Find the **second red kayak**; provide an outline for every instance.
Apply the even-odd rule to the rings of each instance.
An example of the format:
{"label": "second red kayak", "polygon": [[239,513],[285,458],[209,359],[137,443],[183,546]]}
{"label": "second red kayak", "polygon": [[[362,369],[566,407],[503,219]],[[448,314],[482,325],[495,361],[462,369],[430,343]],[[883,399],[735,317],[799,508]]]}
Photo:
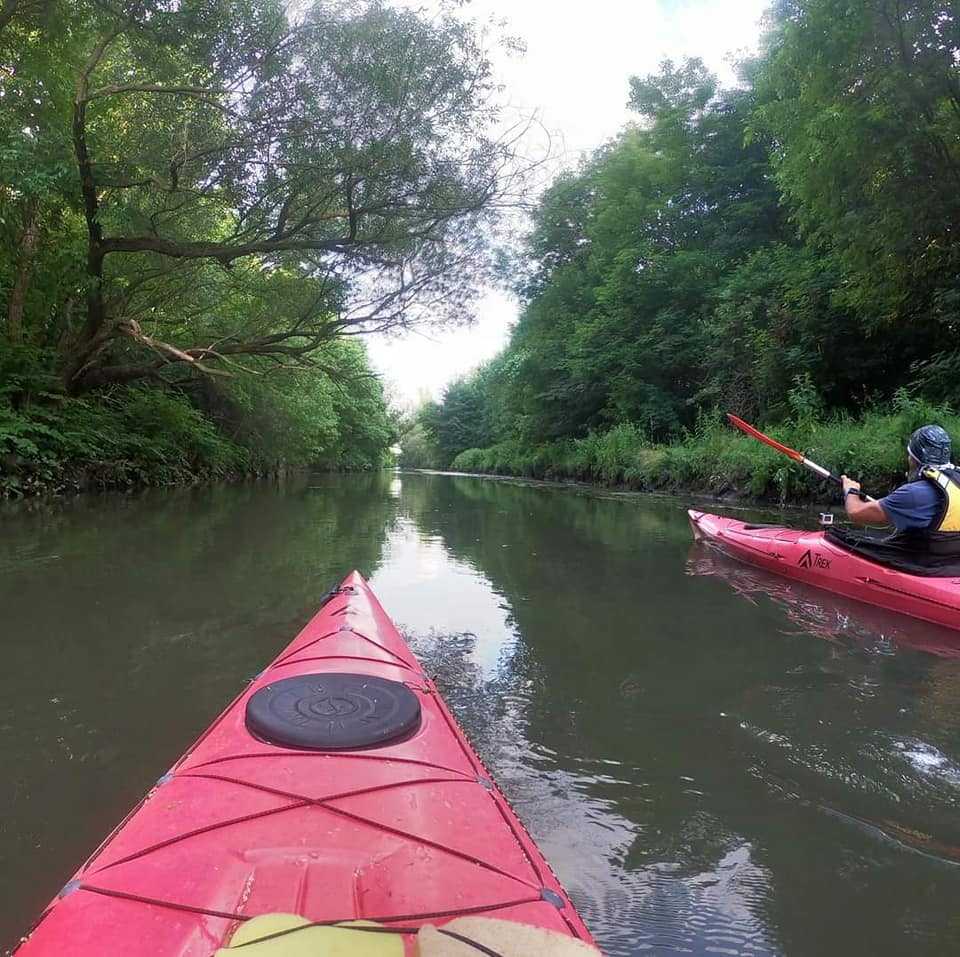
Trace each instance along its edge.
{"label": "second red kayak", "polygon": [[352,573],[280,656],[246,688],[65,885],[18,948],[18,957],[117,957],[148,953],[157,957],[210,957],[241,952],[247,957],[311,954],[405,957],[467,953],[585,955],[598,953],[575,908],[419,664],[360,575]]}
{"label": "second red kayak", "polygon": [[782,576],[803,582],[852,599],[951,628],[960,630],[960,578],[941,578],[912,575],[883,566],[847,550],[827,539],[822,531],[802,531],[774,525],[759,525],[689,509],[688,513],[695,538],[717,548],[725,554]]}

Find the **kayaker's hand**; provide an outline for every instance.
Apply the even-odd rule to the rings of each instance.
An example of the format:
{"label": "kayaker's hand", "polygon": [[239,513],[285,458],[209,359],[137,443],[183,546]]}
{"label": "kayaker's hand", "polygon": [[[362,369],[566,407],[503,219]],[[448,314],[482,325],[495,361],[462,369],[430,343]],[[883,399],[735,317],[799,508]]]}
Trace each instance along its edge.
{"label": "kayaker's hand", "polygon": [[[843,505],[848,517],[857,524],[864,525],[890,525],[889,519],[879,502],[862,495],[860,483],[843,474],[841,480],[843,491]],[[854,490],[857,495],[849,495],[847,490]]]}
{"label": "kayaker's hand", "polygon": [[846,501],[848,490],[853,489],[859,493],[861,488],[861,484],[845,475],[841,476],[843,496],[844,501]]}

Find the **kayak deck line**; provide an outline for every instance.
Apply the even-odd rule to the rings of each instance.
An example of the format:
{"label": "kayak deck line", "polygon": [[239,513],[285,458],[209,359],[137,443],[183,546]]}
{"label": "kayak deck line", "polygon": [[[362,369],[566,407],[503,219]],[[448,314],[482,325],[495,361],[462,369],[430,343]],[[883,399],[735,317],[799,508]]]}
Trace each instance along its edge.
{"label": "kayak deck line", "polygon": [[378,756],[355,752],[345,752],[324,755],[303,751],[286,751],[278,750],[274,752],[261,752],[246,754],[224,755],[193,766],[194,770],[230,761],[254,758],[303,758],[334,757],[338,759],[375,761],[379,763],[388,762],[398,764],[410,765],[446,771],[452,774],[459,774],[469,779],[465,772],[430,762],[393,756]]}
{"label": "kayak deck line", "polygon": [[352,661],[360,661],[395,667],[407,670],[412,670],[409,665],[402,663],[387,662],[380,659],[358,656],[336,655],[319,655],[277,662],[274,667],[278,668],[295,664],[311,661],[343,660]]}
{"label": "kayak deck line", "polygon": [[[590,935],[559,882],[417,660],[389,647],[409,651],[364,581],[355,573],[346,579],[360,585],[336,590],[290,645],[237,696],[102,843],[48,907],[18,950],[23,955],[93,955],[91,927],[113,926],[118,940],[135,941],[157,918],[116,911],[117,906],[135,905],[181,913],[215,949],[227,945],[232,925],[293,907],[314,926],[334,926],[358,920],[387,924],[436,922],[468,915],[494,914],[593,944]],[[245,726],[243,701],[290,682],[278,676],[302,669],[328,669],[293,677],[321,680],[345,662],[374,681],[382,669],[410,676],[401,682],[420,704],[416,730],[360,750],[313,750],[261,741]],[[212,953],[181,942],[175,948],[154,950],[184,957]],[[63,933],[81,927],[88,943],[67,947]],[[179,920],[163,931],[179,943]],[[328,641],[330,654],[303,654]],[[330,630],[335,615],[343,624]]]}
{"label": "kayak deck line", "polygon": [[[301,660],[294,657],[300,652],[322,641],[343,633],[348,632],[380,649],[397,660],[406,668],[419,674],[423,674],[416,665],[407,661],[401,656],[348,625],[344,624],[338,629],[327,634],[320,636],[302,647],[297,649],[282,657],[269,667],[274,668],[287,662]],[[359,656],[334,656],[351,658],[359,661]],[[369,659],[378,661],[380,659]]]}
{"label": "kayak deck line", "polygon": [[[916,594],[869,577],[865,577],[858,579],[865,584],[901,595],[907,596],[912,600],[917,600],[933,604],[955,612],[960,616],[960,604],[945,602],[933,597]],[[947,579],[949,580],[960,586],[960,581],[952,579]]]}
{"label": "kayak deck line", "polygon": [[[242,923],[255,919],[258,915],[219,911],[188,904],[160,899],[86,884],[82,882],[71,882],[65,889],[64,897],[76,891],[82,891],[107,897],[188,913],[214,917]],[[533,897],[501,902],[487,906],[479,905],[466,909],[391,916],[367,917],[362,919],[379,924],[402,923],[413,921],[441,919],[469,914],[489,913],[513,907],[551,901],[542,896]],[[311,926],[324,926],[333,927],[347,924],[357,918],[346,918],[311,922]],[[411,933],[416,930],[403,928],[400,932]]]}
{"label": "kayak deck line", "polygon": [[[114,861],[90,872],[97,874],[185,840],[220,829],[271,815],[310,806],[322,807],[336,814],[341,814],[359,822],[383,829],[409,840],[413,840],[465,859],[513,879],[519,879],[480,859],[461,854],[451,849],[418,836],[394,831],[381,824],[330,806],[328,802],[419,784],[450,783],[458,780],[454,778],[427,778],[399,781],[367,788],[341,792],[321,798],[312,798],[302,795],[252,783],[243,779],[219,775],[185,772],[180,777],[214,781],[256,789],[272,795],[292,799],[294,803],[237,818],[225,820],[205,827],[183,833]],[[458,783],[478,784],[476,780],[461,778]]]}

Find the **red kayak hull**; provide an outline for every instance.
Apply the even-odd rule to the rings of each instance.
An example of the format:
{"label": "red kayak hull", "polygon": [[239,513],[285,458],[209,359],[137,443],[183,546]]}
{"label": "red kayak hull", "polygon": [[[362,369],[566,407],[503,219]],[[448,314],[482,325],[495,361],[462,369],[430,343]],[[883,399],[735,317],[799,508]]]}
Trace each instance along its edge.
{"label": "red kayak hull", "polygon": [[[38,921],[17,952],[20,957],[141,954],[210,957],[246,921],[262,913],[294,913],[320,923],[364,919],[413,930],[425,923],[440,925],[456,917],[475,914],[537,926],[593,943],[572,903],[462,732],[435,688],[360,575],[354,572],[285,650],[232,703],[78,871]],[[417,695],[421,710],[420,727],[399,742],[363,750],[323,752],[277,747],[253,738],[245,723],[246,701],[259,689],[282,678],[329,672],[347,672],[401,681]],[[413,953],[414,935],[402,934],[407,953]]]}
{"label": "red kayak hull", "polygon": [[954,629],[960,630],[960,579],[923,577],[906,574],[877,564],[843,549],[826,539],[823,531],[806,531],[777,526],[753,526],[742,521],[689,509],[688,514],[695,537],[732,557],[787,578],[799,581],[851,599]]}

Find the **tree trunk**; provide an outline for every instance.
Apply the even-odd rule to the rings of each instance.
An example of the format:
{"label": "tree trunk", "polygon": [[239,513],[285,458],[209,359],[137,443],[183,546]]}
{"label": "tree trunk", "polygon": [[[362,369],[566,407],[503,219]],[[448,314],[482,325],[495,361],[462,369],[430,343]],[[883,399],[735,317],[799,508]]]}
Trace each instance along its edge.
{"label": "tree trunk", "polygon": [[82,377],[93,360],[104,351],[114,332],[107,325],[103,289],[104,237],[99,218],[99,202],[93,164],[90,159],[86,138],[86,114],[90,79],[108,47],[122,31],[119,26],[100,37],[77,80],[72,123],[72,138],[79,176],[88,235],[87,258],[87,314],[82,332],[64,371],[64,383],[68,393],[75,394],[83,389]]}
{"label": "tree trunk", "polygon": [[34,263],[34,255],[39,234],[38,211],[35,200],[26,206],[24,227],[20,239],[20,251],[14,284],[11,291],[8,307],[7,320],[7,335],[11,344],[20,344],[23,338],[23,319],[26,296],[29,289]]}

